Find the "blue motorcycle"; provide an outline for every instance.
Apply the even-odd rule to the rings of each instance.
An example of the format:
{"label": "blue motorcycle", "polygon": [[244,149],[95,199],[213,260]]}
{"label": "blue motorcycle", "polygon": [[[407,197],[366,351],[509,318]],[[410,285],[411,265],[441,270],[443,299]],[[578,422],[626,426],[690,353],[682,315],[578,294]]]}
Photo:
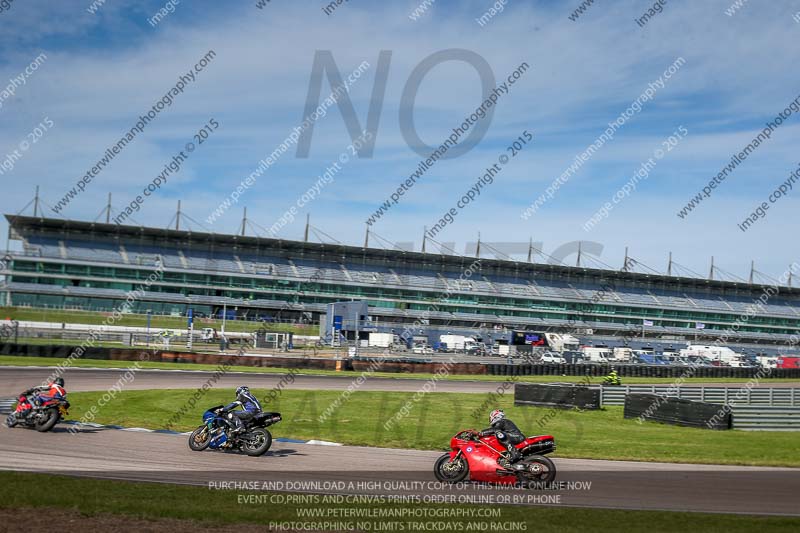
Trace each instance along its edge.
{"label": "blue motorcycle", "polygon": [[200,426],[191,433],[188,444],[192,451],[202,451],[206,449],[239,450],[250,456],[259,456],[268,451],[272,443],[272,434],[265,428],[282,420],[280,413],[272,413],[263,412],[244,422],[246,431],[232,436],[231,431],[235,426],[226,420],[224,406],[219,405],[208,409],[203,415],[204,424]]}

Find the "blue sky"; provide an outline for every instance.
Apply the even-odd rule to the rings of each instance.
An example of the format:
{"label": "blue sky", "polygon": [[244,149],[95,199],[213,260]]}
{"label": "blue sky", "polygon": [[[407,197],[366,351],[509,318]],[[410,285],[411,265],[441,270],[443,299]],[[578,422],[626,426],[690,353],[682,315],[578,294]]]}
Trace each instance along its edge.
{"label": "blue sky", "polygon": [[[461,250],[480,233],[484,241],[541,241],[546,253],[569,241],[590,240],[603,244],[600,260],[619,268],[626,247],[643,263],[664,271],[669,250],[680,264],[707,274],[711,254],[723,269],[746,278],[752,258],[758,270],[777,278],[798,256],[794,243],[798,190],[787,194],[744,234],[736,226],[799,165],[800,116],[792,116],[684,220],[675,214],[779,112],[800,94],[800,26],[791,16],[800,10],[800,1],[748,2],[732,16],[725,15],[733,0],[671,1],[643,29],[634,22],[653,3],[605,0],[594,4],[574,22],[568,17],[580,2],[511,1],[482,27],[475,22],[494,2],[437,0],[416,22],[408,17],[419,2],[345,2],[328,16],[321,9],[326,2],[275,0],[258,10],[254,0],[226,3],[184,0],[153,29],[147,22],[166,2],[109,0],[90,15],[90,0],[54,2],[16,0],[0,17],[0,91],[42,51],[47,59],[0,109],[0,161],[46,117],[55,123],[1,178],[3,213],[17,213],[32,197],[37,183],[47,204],[54,205],[97,160],[210,48],[218,55],[196,80],[62,212],[63,217],[94,220],[111,192],[117,212],[130,202],[211,117],[221,125],[173,178],[133,216],[143,224],[166,227],[180,198],[184,210],[201,223],[302,120],[315,50],[330,50],[344,76],[365,60],[372,66],[352,87],[349,95],[362,126],[366,120],[380,50],[393,51],[373,158],[349,160],[329,186],[279,233],[287,239],[301,238],[306,211],[315,225],[346,244],[363,243],[366,219],[417,167],[420,157],[404,141],[398,120],[401,94],[412,69],[430,54],[453,47],[474,51],[486,60],[498,82],[524,61],[532,67],[498,104],[486,134],[476,147],[459,158],[440,161],[373,228],[390,241],[421,243],[423,227],[434,224],[525,129],[536,137],[437,238]],[[340,111],[334,107],[315,124],[309,158],[297,158],[292,147],[209,229],[221,233],[235,232],[246,205],[250,219],[269,228],[318,178],[350,142]],[[438,144],[481,102],[480,81],[473,67],[452,60],[435,67],[421,83],[412,114],[420,137],[431,145]],[[519,216],[611,122],[680,56],[686,63],[534,216],[525,221]],[[658,164],[651,174],[591,232],[582,225],[680,125],[689,132]],[[321,94],[331,92],[326,79]]]}

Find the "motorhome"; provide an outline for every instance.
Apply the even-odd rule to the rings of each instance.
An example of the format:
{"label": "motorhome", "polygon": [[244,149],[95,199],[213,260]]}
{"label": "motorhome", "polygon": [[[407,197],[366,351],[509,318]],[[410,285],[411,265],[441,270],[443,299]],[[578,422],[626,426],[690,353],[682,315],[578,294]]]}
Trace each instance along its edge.
{"label": "motorhome", "polygon": [[580,341],[575,337],[569,334],[549,333],[544,334],[548,345],[552,351],[558,352],[575,351],[580,349]]}
{"label": "motorhome", "polygon": [[681,357],[689,358],[698,356],[707,358],[711,361],[717,361],[718,363],[733,367],[749,367],[751,365],[743,355],[736,352],[730,348],[726,347],[703,345],[688,345],[687,348],[679,350]]}

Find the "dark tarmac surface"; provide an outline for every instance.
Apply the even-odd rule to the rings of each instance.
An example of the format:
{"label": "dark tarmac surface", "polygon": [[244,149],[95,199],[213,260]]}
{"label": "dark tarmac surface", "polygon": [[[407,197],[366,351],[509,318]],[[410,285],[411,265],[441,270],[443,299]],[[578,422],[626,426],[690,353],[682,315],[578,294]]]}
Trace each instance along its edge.
{"label": "dark tarmac surface", "polygon": [[[136,380],[126,385],[126,390],[167,389],[190,389],[201,387],[214,372],[186,370],[156,370],[142,369],[136,371]],[[66,369],[63,375],[68,391],[108,391],[133,364],[120,361],[120,369],[94,369],[74,368]],[[0,397],[13,397],[29,387],[40,384],[54,371],[50,367],[23,367],[1,366],[0,371]],[[361,372],[350,372],[339,376],[294,375],[294,383],[286,383],[283,387],[301,390],[344,390],[360,376]],[[214,388],[235,388],[243,383],[253,388],[269,389],[276,386],[286,374],[244,373],[230,372],[220,377]],[[428,382],[428,378],[420,379],[412,378],[392,379],[394,378],[368,377],[360,387],[359,391],[390,391],[415,392]],[[470,381],[438,380],[434,392],[488,393],[496,391],[502,381]],[[761,380],[755,387],[800,387],[800,381],[771,383],[767,380]],[[742,388],[744,382],[734,383],[710,383],[706,386]],[[703,384],[689,383],[685,386],[699,386]]]}
{"label": "dark tarmac surface", "polygon": [[52,433],[41,434],[25,428],[0,428],[0,469],[207,486],[211,490],[227,488],[245,489],[230,483],[255,482],[259,489],[308,493],[377,494],[408,497],[416,495],[436,503],[467,503],[577,506],[582,507],[787,515],[800,516],[797,497],[800,492],[800,469],[748,467],[562,459],[552,455],[558,469],[558,481],[568,482],[560,490],[500,489],[472,483],[456,486],[439,486],[432,475],[432,464],[442,452],[316,445],[277,441],[267,454],[257,459],[236,453],[212,451],[193,452],[188,449],[186,435],[179,435],[107,429],[91,429],[74,435],[67,431],[68,426],[60,423]]}
{"label": "dark tarmac surface", "polygon": [[[268,454],[258,459],[227,452],[190,452],[184,435],[105,429],[88,429],[73,436],[62,423],[51,433],[42,434],[23,428],[0,428],[0,469],[58,473],[94,477],[211,486],[210,491],[234,482],[255,481],[262,490],[298,492],[419,496],[435,503],[462,503],[550,505],[606,508],[793,515],[800,516],[796,495],[800,494],[800,469],[561,459],[553,457],[557,465],[560,490],[500,489],[473,484],[443,487],[435,483],[431,467],[442,452],[317,445],[276,441]],[[139,370],[125,389],[196,388],[206,382],[211,372]],[[67,369],[64,375],[69,391],[107,390],[127,371],[123,369]],[[42,367],[0,367],[0,397],[10,397],[47,377],[53,369]],[[359,373],[342,376],[297,376],[289,387],[301,390],[345,389]],[[284,375],[228,373],[214,386],[232,388],[244,382],[255,388],[275,387]],[[370,377],[359,390],[414,392],[427,382],[423,379],[394,379]],[[437,381],[437,392],[487,393],[496,389],[498,382],[459,381]],[[782,383],[775,386],[795,386],[799,383]]]}

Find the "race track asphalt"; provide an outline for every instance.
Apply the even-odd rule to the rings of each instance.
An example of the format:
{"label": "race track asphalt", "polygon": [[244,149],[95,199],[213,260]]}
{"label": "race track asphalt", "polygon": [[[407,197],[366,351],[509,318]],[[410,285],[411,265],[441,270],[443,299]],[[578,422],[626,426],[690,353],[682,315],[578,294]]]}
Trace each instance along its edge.
{"label": "race track asphalt", "polygon": [[[102,429],[91,429],[72,435],[62,423],[52,432],[43,434],[24,428],[0,429],[0,469],[56,473],[104,478],[198,485],[222,488],[222,483],[254,481],[262,488],[296,492],[356,494],[416,495],[433,497],[436,502],[458,501],[463,498],[482,503],[507,503],[605,508],[788,515],[800,516],[797,496],[800,492],[800,470],[795,469],[582,460],[553,458],[558,468],[558,480],[576,483],[556,491],[523,489],[501,490],[476,484],[447,488],[436,486],[432,471],[433,462],[443,452],[340,446],[327,446],[275,441],[271,450],[263,457],[253,458],[236,453],[212,451],[193,452],[188,449],[185,435]],[[280,425],[273,429],[279,437]]]}
{"label": "race track asphalt", "polygon": [[[214,373],[210,372],[188,370],[157,370],[143,369],[137,371],[135,381],[126,384],[126,390],[168,389],[194,389],[202,386]],[[114,385],[133,363],[120,362],[120,369],[102,369],[68,368],[63,374],[68,391],[98,391],[107,390]],[[53,368],[0,366],[0,397],[13,397],[29,387],[39,384],[53,372]],[[344,390],[362,373],[351,372],[341,376],[294,375],[294,383],[285,383],[284,387],[302,390]],[[270,374],[260,373],[230,372],[220,377],[213,385],[217,388],[234,388],[245,383],[252,388],[269,389],[276,386],[286,374]],[[385,378],[372,376],[359,386],[360,391],[384,391],[415,392],[428,382],[428,378]],[[484,393],[495,392],[502,382],[498,381],[458,380],[438,380],[436,384],[436,392]],[[708,386],[741,388],[744,383],[713,383]],[[776,387],[800,387],[800,381],[776,383]],[[772,386],[766,379],[755,385],[762,388]],[[692,383],[688,386],[697,386],[701,384]]]}

